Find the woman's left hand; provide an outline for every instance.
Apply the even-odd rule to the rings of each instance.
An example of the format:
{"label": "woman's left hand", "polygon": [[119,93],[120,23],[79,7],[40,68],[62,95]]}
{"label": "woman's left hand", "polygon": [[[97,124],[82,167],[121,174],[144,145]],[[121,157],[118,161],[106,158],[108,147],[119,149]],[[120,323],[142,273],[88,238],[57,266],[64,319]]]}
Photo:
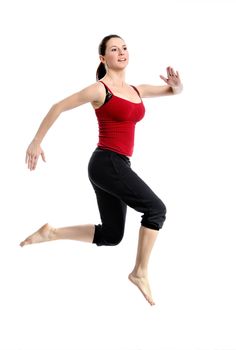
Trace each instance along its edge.
{"label": "woman's left hand", "polygon": [[165,83],[172,87],[173,88],[177,88],[182,86],[182,85],[178,71],[175,72],[173,68],[171,67],[167,67],[167,78],[161,75],[160,76],[161,79],[165,81]]}

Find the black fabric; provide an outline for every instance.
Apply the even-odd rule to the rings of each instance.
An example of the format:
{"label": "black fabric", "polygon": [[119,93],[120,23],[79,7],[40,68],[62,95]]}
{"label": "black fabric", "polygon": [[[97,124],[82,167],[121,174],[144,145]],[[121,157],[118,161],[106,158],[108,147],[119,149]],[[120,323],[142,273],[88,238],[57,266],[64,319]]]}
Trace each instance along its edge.
{"label": "black fabric", "polygon": [[[112,97],[113,95],[106,85],[106,84],[101,81],[100,82],[104,85],[106,93],[105,99],[103,104],[107,103]],[[138,90],[135,86],[131,85],[134,90],[136,91],[139,96],[140,96],[140,94]]]}
{"label": "black fabric", "polygon": [[93,153],[89,162],[88,169],[89,178],[96,194],[98,206],[100,212],[101,224],[95,226],[95,234],[93,243],[100,245],[116,245],[122,240],[124,232],[127,205],[139,212],[143,213],[141,223],[142,226],[152,229],[157,230],[161,229],[166,217],[166,208],[164,204],[149,187],[131,168],[131,163],[129,158],[125,156],[109,150],[105,150],[98,147]]}
{"label": "black fabric", "polygon": [[133,89],[137,92],[137,94],[141,97],[139,92],[137,88],[135,86],[131,85]]}
{"label": "black fabric", "polygon": [[106,91],[106,95],[105,100],[103,104],[107,103],[112,97],[113,95],[112,94],[104,84]]}

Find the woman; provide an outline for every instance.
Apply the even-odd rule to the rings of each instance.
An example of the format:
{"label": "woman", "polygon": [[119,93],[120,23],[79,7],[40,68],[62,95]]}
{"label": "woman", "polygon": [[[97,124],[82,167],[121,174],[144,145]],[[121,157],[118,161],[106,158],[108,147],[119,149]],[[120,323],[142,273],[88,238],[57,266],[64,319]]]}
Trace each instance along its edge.
{"label": "woman", "polygon": [[127,47],[123,39],[117,35],[109,35],[104,38],[99,46],[100,65],[97,70],[97,82],[53,105],[42,122],[33,140],[26,151],[26,162],[30,170],[35,170],[39,157],[45,161],[45,156],[41,147],[41,143],[46,133],[61,113],[86,103],[90,102],[95,110],[99,125],[99,139],[98,146],[92,154],[88,167],[89,178],[96,194],[102,224],[96,225],[92,224],[61,228],[55,228],[46,224],[33,234],[20,243],[22,247],[27,244],[37,243],[61,239],[69,239],[93,243],[100,245],[115,245],[120,242],[124,234],[127,205],[139,212],[143,213],[139,233],[139,238],[136,261],[133,271],[129,274],[129,280],[137,286],[150,304],[154,305],[148,280],[148,261],[157,235],[165,220],[166,209],[164,204],[132,169],[129,157],[131,157],[133,152],[135,124],[143,118],[145,110],[142,98],[169,95],[178,93],[183,89],[178,72],[174,71],[171,67],[167,67],[167,77],[160,76],[166,84],[162,86],[140,85],[136,87],[129,85],[125,82],[125,69],[128,64],[129,58]]}

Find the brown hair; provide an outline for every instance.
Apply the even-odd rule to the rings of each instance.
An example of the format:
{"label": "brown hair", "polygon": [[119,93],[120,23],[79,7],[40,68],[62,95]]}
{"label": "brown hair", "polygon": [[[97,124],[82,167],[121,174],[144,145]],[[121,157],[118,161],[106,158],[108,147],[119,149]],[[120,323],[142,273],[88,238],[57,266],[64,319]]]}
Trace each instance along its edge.
{"label": "brown hair", "polygon": [[[98,51],[99,55],[103,55],[104,57],[107,46],[107,42],[112,38],[118,38],[122,39],[121,37],[115,34],[111,34],[103,38],[100,44],[99,43]],[[96,80],[100,80],[101,79],[105,76],[106,72],[106,69],[104,63],[101,62],[98,67],[96,73]]]}

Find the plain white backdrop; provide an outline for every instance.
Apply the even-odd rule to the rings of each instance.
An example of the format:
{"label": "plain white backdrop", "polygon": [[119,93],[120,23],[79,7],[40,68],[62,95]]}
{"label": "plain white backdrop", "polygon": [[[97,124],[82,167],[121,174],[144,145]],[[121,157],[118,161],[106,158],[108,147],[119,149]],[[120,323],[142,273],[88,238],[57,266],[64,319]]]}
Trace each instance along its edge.
{"label": "plain white backdrop", "polygon": [[[0,77],[1,107],[0,147],[1,153],[1,195],[0,296],[0,350],[236,350],[236,303],[235,268],[236,264],[235,185],[235,80],[235,1],[110,1],[106,0],[94,1],[31,1],[2,1],[0,7],[1,55]],[[127,276],[134,264],[140,218],[140,213],[128,210],[125,236],[121,244],[115,247],[100,247],[72,241],[53,242],[20,248],[18,243],[46,222],[59,226],[100,222],[95,197],[87,176],[87,162],[97,143],[97,122],[91,106],[87,105],[61,115],[47,135],[42,144],[47,160],[46,164],[40,161],[36,172],[29,172],[24,163],[25,152],[40,123],[52,104],[94,82],[98,59],[97,47],[103,36],[113,33],[119,34],[126,40],[130,53],[130,62],[127,72],[127,81],[133,85],[142,83],[163,84],[159,77],[169,64],[179,71],[185,87],[181,95],[145,100],[146,116],[137,126],[132,167],[153,189],[167,205],[167,220],[160,233],[150,261],[150,279],[156,303],[156,307],[150,307],[136,288],[128,282]]]}

